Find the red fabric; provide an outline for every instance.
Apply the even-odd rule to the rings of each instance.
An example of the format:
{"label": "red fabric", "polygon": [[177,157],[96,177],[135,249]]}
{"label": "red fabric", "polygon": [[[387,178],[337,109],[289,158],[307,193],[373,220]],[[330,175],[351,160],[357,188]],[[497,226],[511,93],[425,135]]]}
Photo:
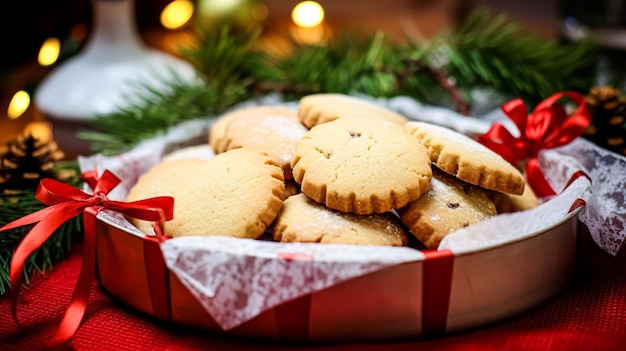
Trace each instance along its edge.
{"label": "red fabric", "polygon": [[173,218],[173,198],[164,196],[127,203],[107,200],[106,195],[121,182],[112,172],[104,171],[100,179],[95,170],[83,173],[83,177],[93,190],[93,194],[88,194],[76,188],[53,179],[42,179],[34,196],[41,202],[49,206],[0,227],[0,232],[18,227],[36,223],[16,248],[10,264],[11,297],[13,302],[12,315],[15,322],[19,323],[17,312],[17,302],[22,284],[22,273],[24,264],[30,255],[44,243],[60,225],[84,212],[84,228],[90,229],[84,232],[83,262],[71,301],[58,328],[50,342],[51,346],[61,345],[71,338],[79,326],[86,310],[95,270],[95,242],[96,214],[103,208],[114,210],[144,220],[159,221],[155,229],[158,239],[164,239],[161,230],[164,221]]}
{"label": "red fabric", "polygon": [[[583,236],[578,274],[570,286],[555,298],[519,316],[488,326],[454,335],[426,340],[412,340],[383,344],[311,345],[282,345],[238,340],[158,321],[135,312],[104,293],[94,281],[85,320],[66,349],[79,350],[277,350],[299,349],[311,351],[438,350],[622,350],[626,342],[626,249],[622,249],[616,258],[598,249],[588,236]],[[35,280],[28,289],[23,289],[19,300],[18,313],[24,329],[18,329],[11,317],[11,300],[7,297],[0,297],[0,350],[38,350],[45,345],[45,337],[67,306],[80,268],[81,248],[77,248],[70,257],[56,265],[54,270]]]}

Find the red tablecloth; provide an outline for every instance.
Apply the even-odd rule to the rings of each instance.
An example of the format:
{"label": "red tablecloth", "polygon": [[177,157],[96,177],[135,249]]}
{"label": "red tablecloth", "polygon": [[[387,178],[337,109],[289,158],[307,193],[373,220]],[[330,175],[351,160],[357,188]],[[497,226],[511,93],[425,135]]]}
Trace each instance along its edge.
{"label": "red tablecloth", "polygon": [[[146,316],[136,313],[102,291],[95,280],[85,320],[67,349],[86,350],[270,350],[305,349],[310,351],[389,350],[626,350],[626,249],[622,249],[618,255],[614,257],[600,250],[586,235],[582,241],[578,274],[569,287],[555,298],[523,314],[496,324],[442,338],[385,344],[309,345],[283,345],[251,343],[157,321]],[[77,248],[71,255],[43,277],[36,279],[29,289],[24,291],[18,305],[18,313],[23,329],[18,328],[11,317],[11,301],[6,297],[0,297],[0,350],[40,350],[45,342],[45,336],[55,327],[69,300],[80,268],[81,249]]]}

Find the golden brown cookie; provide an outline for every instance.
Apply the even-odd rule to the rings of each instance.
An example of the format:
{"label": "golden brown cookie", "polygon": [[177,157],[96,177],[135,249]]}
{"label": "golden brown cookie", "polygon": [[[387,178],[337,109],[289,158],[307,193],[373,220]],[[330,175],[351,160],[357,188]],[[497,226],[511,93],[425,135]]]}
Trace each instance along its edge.
{"label": "golden brown cookie", "polygon": [[487,195],[494,203],[499,214],[500,213],[507,213],[527,210],[536,207],[538,204],[538,198],[530,186],[526,186],[522,195],[516,195],[491,191],[487,191]]}
{"label": "golden brown cookie", "polygon": [[483,189],[464,182],[444,172],[435,170],[431,181],[429,190],[417,200],[410,203],[406,206],[397,210],[403,223],[407,226],[410,232],[429,249],[436,249],[443,238],[450,233],[456,230],[470,225],[496,215],[497,211],[492,201],[488,198]]}
{"label": "golden brown cookie", "polygon": [[390,213],[366,215],[359,215],[332,210],[314,201],[304,194],[300,193],[286,199],[273,227],[273,240],[284,242],[315,242],[333,244],[376,245],[393,246],[403,246],[407,244],[408,240],[407,234],[398,218]]}
{"label": "golden brown cookie", "polygon": [[214,149],[218,153],[241,147],[245,147],[260,150],[266,153],[281,165],[287,179],[292,178],[290,163],[293,156],[296,142],[309,130],[300,123],[295,111],[285,107],[269,106],[258,106],[240,109],[220,117],[213,126],[210,132],[209,140]]}
{"label": "golden brown cookie", "polygon": [[192,158],[197,159],[210,159],[214,157],[215,153],[213,149],[210,145],[206,144],[190,146],[175,150],[171,152],[163,157],[162,162],[175,160]]}
{"label": "golden brown cookie", "polygon": [[253,119],[254,118],[263,118],[267,116],[280,116],[298,119],[297,112],[287,107],[279,106],[262,105],[260,106],[252,106],[239,108],[226,113],[218,117],[209,130],[209,143],[214,149],[216,153],[220,153],[226,151],[225,145],[222,143],[226,143],[225,135],[231,122],[239,118]]}
{"label": "golden brown cookie", "polygon": [[[174,219],[165,223],[164,233],[174,237],[193,235],[215,235],[250,238],[259,238],[276,217],[281,207],[284,194],[284,179],[281,167],[270,158],[258,151],[245,148],[240,148],[220,154],[209,160],[193,159],[183,159],[164,162],[154,167],[139,179],[128,194],[126,201],[133,201],[162,195],[174,197]],[[143,231],[148,233],[152,231],[152,224],[132,219],[133,224]]]}
{"label": "golden brown cookie", "polygon": [[297,143],[295,155],[292,164],[294,178],[301,186],[301,191],[316,201],[336,210],[360,214],[383,213],[402,206],[417,199],[427,190],[432,173],[430,160],[423,145],[415,138],[406,132],[402,126],[380,119],[348,118],[341,118],[336,120],[315,126]]}
{"label": "golden brown cookie", "polygon": [[393,111],[384,108],[364,99],[348,95],[326,93],[305,96],[299,101],[298,115],[303,124],[309,128],[313,126],[331,121],[341,117],[347,117],[370,118],[383,119],[393,123],[401,125],[407,122],[407,118]]}
{"label": "golden brown cookie", "polygon": [[522,194],[525,186],[525,180],[521,172],[498,154],[476,141],[462,134],[441,126],[423,122],[410,121],[404,125],[405,129],[419,140],[427,149],[433,163],[440,169],[454,175],[458,178],[467,182],[487,189],[514,194]]}

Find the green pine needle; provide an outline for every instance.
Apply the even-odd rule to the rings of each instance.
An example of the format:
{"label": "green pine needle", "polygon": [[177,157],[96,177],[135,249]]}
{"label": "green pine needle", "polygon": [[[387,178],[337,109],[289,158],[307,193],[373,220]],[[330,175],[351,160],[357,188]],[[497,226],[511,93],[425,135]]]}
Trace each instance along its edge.
{"label": "green pine needle", "polygon": [[80,133],[80,137],[91,142],[93,151],[108,154],[120,153],[131,148],[141,141],[164,132],[170,127],[186,120],[218,115],[237,102],[274,92],[282,93],[286,100],[295,100],[307,94],[325,92],[366,94],[375,97],[409,96],[426,103],[452,106],[465,114],[473,89],[490,89],[505,98],[519,97],[531,103],[535,103],[556,92],[566,90],[587,91],[594,80],[596,46],[589,42],[565,44],[524,33],[520,25],[511,22],[503,15],[492,16],[487,10],[479,9],[473,13],[452,33],[440,35],[427,45],[400,44],[389,39],[381,31],[361,37],[343,35],[323,45],[301,45],[294,42],[288,55],[272,56],[257,47],[259,33],[243,34],[225,28],[212,32],[199,32],[196,45],[185,48],[181,52],[196,68],[200,81],[197,85],[180,81],[164,82],[172,91],[164,94],[146,86],[140,101],[111,114],[101,116],[94,121],[93,131]]}
{"label": "green pine needle", "polygon": [[590,41],[582,41],[565,45],[533,35],[525,34],[518,24],[508,22],[505,16],[501,15],[493,17],[486,9],[479,9],[470,15],[466,20],[452,35],[439,39],[435,45],[435,50],[443,50],[450,62],[444,69],[456,80],[456,84],[463,87],[489,87],[509,97],[519,97],[534,104],[559,91],[572,90],[585,94],[594,82],[594,68],[597,49],[596,44]]}
{"label": "green pine needle", "polygon": [[[64,258],[76,242],[81,239],[82,229],[82,215],[70,220],[57,229],[48,240],[27,259],[23,269],[24,283],[28,284],[33,274],[42,274],[48,270],[52,269],[54,263]],[[45,206],[35,198],[35,189],[25,189],[15,193],[0,193],[0,227],[26,215],[37,211]],[[33,225],[27,225],[0,233],[0,296],[10,291],[10,264],[14,251]],[[57,174],[69,173],[69,176],[63,175],[63,181],[68,184],[79,187],[80,181],[77,171],[79,166],[74,162],[59,163],[55,168]]]}
{"label": "green pine needle", "polygon": [[[77,238],[76,234],[81,231],[82,222],[81,218],[75,218],[65,223],[38,249],[31,255],[24,265],[23,274],[25,283],[28,284],[31,276],[36,273],[43,273],[52,268],[53,264],[65,256],[69,251]],[[8,223],[25,215],[37,211],[45,206],[35,199],[33,190],[27,190],[15,195],[0,194],[0,226]],[[10,279],[9,275],[10,261],[17,246],[33,225],[17,228],[0,233],[0,295],[4,295],[10,288]]]}

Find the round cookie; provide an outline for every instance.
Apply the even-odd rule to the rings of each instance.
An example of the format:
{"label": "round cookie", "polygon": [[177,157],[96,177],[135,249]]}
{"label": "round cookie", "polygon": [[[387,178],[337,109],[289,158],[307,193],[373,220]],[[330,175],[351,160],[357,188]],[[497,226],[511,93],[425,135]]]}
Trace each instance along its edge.
{"label": "round cookie", "polygon": [[267,116],[277,116],[291,117],[298,120],[297,112],[287,107],[279,106],[261,105],[263,106],[252,106],[239,108],[226,113],[218,117],[209,130],[209,144],[212,146],[216,153],[220,153],[226,151],[224,143],[227,141],[224,137],[231,122],[239,118],[261,118]]}
{"label": "round cookie", "polygon": [[[173,237],[193,235],[216,235],[249,238],[258,238],[274,220],[280,210],[284,193],[284,181],[282,169],[269,157],[256,150],[242,148],[220,154],[209,160],[193,159],[175,160],[161,163],[139,178],[127,196],[126,201],[133,201],[162,195],[174,197],[174,219],[165,223],[164,230],[165,234]],[[152,232],[152,223],[131,219],[131,222],[144,232]]]}
{"label": "round cookie", "polygon": [[300,193],[286,199],[273,227],[273,240],[284,242],[315,242],[333,244],[376,245],[387,246],[403,246],[407,244],[408,238],[406,233],[398,218],[390,213],[363,215],[334,211],[314,201],[304,194]]}
{"label": "round cookie", "polygon": [[448,234],[456,230],[470,225],[496,215],[497,213],[495,206],[482,189],[459,180],[451,175],[435,170],[431,181],[429,190],[417,200],[410,203],[404,207],[396,210],[402,221],[408,228],[411,233],[429,249],[436,249],[443,238]]}
{"label": "round cookie", "polygon": [[214,125],[210,135],[211,144],[217,153],[223,152],[237,148],[244,147],[260,150],[265,152],[281,165],[287,179],[292,178],[290,163],[293,156],[296,142],[308,131],[298,120],[296,112],[286,107],[264,106],[256,106],[237,110],[221,117]]}
{"label": "round cookie", "polygon": [[393,123],[401,125],[407,122],[407,118],[399,114],[384,108],[364,99],[342,94],[323,93],[306,96],[300,99],[298,110],[298,116],[304,125],[310,128],[316,125],[332,121],[338,118],[350,117],[383,119]]}
{"label": "round cookie", "polygon": [[454,175],[458,178],[469,183],[491,190],[519,195],[523,193],[525,186],[525,180],[520,171],[498,154],[480,143],[462,134],[447,128],[424,122],[411,121],[404,125],[405,129],[419,140],[426,146],[431,159],[435,166],[444,171]]}
{"label": "round cookie", "polygon": [[215,153],[212,147],[206,143],[202,145],[198,145],[181,148],[171,152],[163,157],[162,162],[175,160],[182,159],[187,159],[191,158],[196,159],[210,159],[214,157]]}
{"label": "round cookie", "polygon": [[526,186],[522,195],[516,195],[491,191],[486,191],[487,195],[494,203],[499,214],[500,213],[507,213],[527,210],[536,207],[538,204],[538,198],[530,186]]}
{"label": "round cookie", "polygon": [[336,120],[315,126],[297,143],[295,155],[292,161],[294,180],[301,185],[301,191],[316,201],[336,210],[360,214],[383,213],[402,206],[420,197],[427,189],[432,175],[431,162],[423,145],[400,126],[381,119],[341,118]]}

